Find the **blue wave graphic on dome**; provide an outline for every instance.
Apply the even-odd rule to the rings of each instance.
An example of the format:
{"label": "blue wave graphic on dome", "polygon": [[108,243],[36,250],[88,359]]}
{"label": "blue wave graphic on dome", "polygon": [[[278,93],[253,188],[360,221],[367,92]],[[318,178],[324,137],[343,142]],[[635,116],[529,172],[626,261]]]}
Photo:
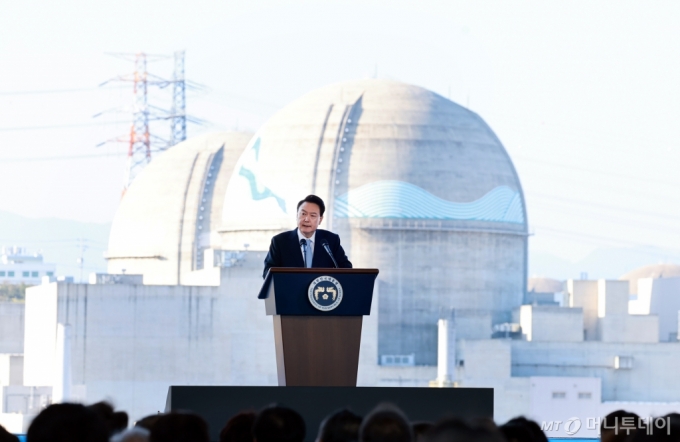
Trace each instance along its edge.
{"label": "blue wave graphic on dome", "polygon": [[395,218],[486,221],[523,224],[525,219],[520,193],[505,186],[496,187],[476,201],[459,203],[442,199],[415,185],[406,182],[388,180],[369,183],[336,198],[335,203],[335,216],[342,218]]}
{"label": "blue wave graphic on dome", "polygon": [[[262,191],[259,190],[258,185],[258,179],[255,173],[251,170],[242,165],[239,171],[239,175],[243,177],[248,181],[251,193],[252,200],[257,201],[269,198],[274,198],[281,209],[285,213],[287,213],[285,200],[276,194],[268,187],[264,187]],[[250,149],[254,152],[255,163],[259,161],[260,138],[258,138]]]}

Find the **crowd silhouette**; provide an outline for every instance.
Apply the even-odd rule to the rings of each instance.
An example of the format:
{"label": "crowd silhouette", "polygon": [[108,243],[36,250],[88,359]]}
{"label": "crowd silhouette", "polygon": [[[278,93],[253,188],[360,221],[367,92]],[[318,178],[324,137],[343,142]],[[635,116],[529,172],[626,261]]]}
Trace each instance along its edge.
{"label": "crowd silhouette", "polygon": [[[328,442],[549,442],[538,423],[523,417],[514,418],[500,426],[486,418],[465,419],[452,417],[435,422],[413,422],[396,406],[387,403],[379,405],[363,417],[347,409],[338,410],[325,418],[317,432],[306,427],[303,417],[294,410],[275,403],[259,411],[251,410],[243,411],[229,418],[219,434],[219,442],[301,442],[305,441]],[[119,411],[105,401],[87,406],[69,403],[55,404],[46,407],[31,423],[26,436],[28,442],[210,442],[208,423],[201,417],[188,412],[174,412],[147,416],[130,426],[127,413]],[[604,417],[601,424],[601,442],[680,442],[680,414],[673,413],[662,417],[643,419],[634,413],[618,410]],[[18,438],[0,426],[0,442],[19,442]]]}

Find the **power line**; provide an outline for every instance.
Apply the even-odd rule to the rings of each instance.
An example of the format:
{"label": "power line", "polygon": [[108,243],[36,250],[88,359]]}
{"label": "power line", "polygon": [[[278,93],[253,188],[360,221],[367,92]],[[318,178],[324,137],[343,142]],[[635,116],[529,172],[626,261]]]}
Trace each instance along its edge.
{"label": "power line", "polygon": [[212,89],[211,88],[207,94],[197,95],[194,99],[208,101],[225,106],[224,102],[228,102],[231,104],[235,100],[244,101],[263,106],[276,110],[283,108],[284,105],[274,103],[254,98],[223,91]]}
{"label": "power line", "polygon": [[631,180],[635,180],[645,182],[650,182],[677,187],[680,183],[674,183],[669,181],[645,178],[612,172],[587,168],[560,163],[524,157],[515,155],[513,158],[523,161],[563,168],[600,175],[604,175]]}
{"label": "power line", "polygon": [[562,202],[576,206],[584,206],[602,210],[602,209],[606,210],[622,212],[651,217],[665,219],[672,221],[680,221],[680,216],[676,216],[643,210],[627,208],[623,207],[599,203],[584,201],[561,197],[558,197],[539,193],[527,192],[526,195],[532,199],[535,198]]}
{"label": "power line", "polygon": [[[208,101],[218,104],[224,105],[224,101],[231,103],[235,100],[244,101],[268,107],[272,109],[281,109],[284,105],[274,103],[243,95],[236,94],[228,92],[205,87],[198,92],[194,99]],[[86,92],[109,90],[122,90],[129,89],[124,85],[120,86],[108,86],[104,88],[100,87],[86,88],[57,89],[47,90],[17,91],[0,91],[0,96],[10,96],[31,95],[52,94]],[[203,85],[196,85],[197,89]],[[187,83],[196,84],[192,82],[187,81]]]}
{"label": "power line", "polygon": [[112,124],[126,124],[130,122],[124,121],[108,121],[106,122],[92,122],[88,123],[66,124],[56,125],[34,126],[10,127],[0,127],[0,131],[15,131],[32,130],[55,129],[61,129],[77,127],[98,126],[102,126]]}
{"label": "power line", "polygon": [[[106,90],[99,87],[93,87],[89,88],[81,88],[59,89],[42,90],[22,91],[0,91],[0,96],[28,95],[51,94],[67,93],[80,92],[99,91]],[[124,86],[114,86],[106,89],[124,89]]]}
{"label": "power line", "polygon": [[[658,199],[661,196],[658,190],[651,192],[642,185],[628,181],[624,181],[618,184],[607,181],[594,183],[592,180],[585,180],[575,174],[571,173],[557,177],[552,171],[542,168],[539,172],[549,176],[552,180],[569,181],[575,182],[580,187],[587,186],[586,192],[590,195],[599,191],[606,191],[609,193],[622,194],[621,184],[627,185],[629,188],[625,191],[626,195],[633,197],[637,196],[649,201],[657,200],[667,204],[674,201],[680,203],[676,189],[678,187],[664,186],[663,189],[670,192],[662,196],[664,200]],[[524,174],[524,181],[531,174]],[[571,190],[575,192],[573,185]]]}
{"label": "power line", "polygon": [[[547,236],[560,236],[579,239],[586,243],[592,243],[596,240],[595,244],[609,243],[609,245],[620,245],[654,248],[661,248],[661,246],[657,245],[613,238],[600,235],[595,235],[579,232],[552,228],[541,226],[533,226],[543,231],[545,231]],[[680,251],[664,250],[666,252],[677,253],[680,257]],[[535,235],[539,235],[536,232]]]}
{"label": "power line", "polygon": [[38,157],[30,157],[0,158],[0,163],[17,162],[32,162],[55,161],[63,161],[83,159],[91,159],[113,157],[123,157],[126,155],[123,151],[118,153],[94,154],[66,155],[62,156]]}
{"label": "power line", "polygon": [[[615,144],[617,147],[617,155],[622,153],[627,154],[638,154],[629,150],[621,150],[620,146],[628,143],[632,143],[638,145],[647,145],[664,146],[668,148],[675,148],[680,147],[676,144],[669,144],[665,141],[661,142],[649,138],[647,132],[644,139],[632,139],[628,137],[618,137],[609,133],[603,133],[599,131],[584,129],[580,126],[571,124],[567,126],[558,124],[551,121],[543,121],[539,123],[533,123],[524,119],[512,122],[512,126],[523,126],[532,130],[532,132],[542,132],[553,139],[557,139],[563,141],[572,143],[576,140],[580,145],[587,144],[600,146],[604,143]],[[501,119],[505,120],[517,117],[515,114],[508,114],[498,113]]]}
{"label": "power line", "polygon": [[[77,242],[81,239],[77,238],[50,239],[38,239],[34,238],[30,239],[20,239],[12,238],[10,239],[6,238],[4,239],[0,239],[0,242],[19,242],[23,243],[32,242],[51,243],[60,242]],[[106,243],[85,238],[89,242],[101,244],[105,244]]]}
{"label": "power line", "polygon": [[[665,235],[676,235],[680,234],[680,231],[677,232],[676,225],[661,224],[657,222],[636,222],[628,218],[616,217],[607,217],[606,214],[583,212],[578,212],[577,216],[580,218],[585,218],[593,220],[601,221],[617,225],[618,226],[624,226],[633,227],[637,229],[650,230],[654,231],[658,233],[660,229],[665,229]],[[574,211],[565,211],[570,214],[574,216]],[[557,209],[558,212],[566,213],[563,210]],[[552,205],[552,203],[547,203],[548,205]]]}
{"label": "power line", "polygon": [[[70,264],[63,264],[56,262],[57,263],[52,263],[54,264],[58,267],[74,269],[76,269],[80,270],[82,268],[77,264],[74,265]],[[102,271],[106,271],[105,266],[104,268],[100,267],[90,266],[83,266],[82,269],[89,270]]]}

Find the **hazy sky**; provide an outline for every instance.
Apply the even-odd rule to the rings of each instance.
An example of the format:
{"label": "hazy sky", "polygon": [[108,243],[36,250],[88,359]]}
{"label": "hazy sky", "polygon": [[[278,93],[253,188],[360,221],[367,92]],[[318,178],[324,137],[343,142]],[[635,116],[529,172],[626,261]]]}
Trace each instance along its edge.
{"label": "hazy sky", "polygon": [[[509,152],[519,172],[527,200],[531,236],[530,249],[577,261],[598,246],[659,246],[680,253],[680,175],[680,2],[674,1],[413,1],[314,2],[120,1],[105,2],[1,2],[0,15],[0,209],[32,217],[50,217],[110,223],[116,209],[122,184],[125,144],[95,145],[129,131],[129,115],[112,112],[95,119],[93,114],[131,104],[131,88],[126,84],[96,87],[107,79],[133,71],[132,63],[105,54],[110,52],[167,54],[186,49],[186,77],[211,89],[188,94],[188,112],[210,122],[204,127],[189,126],[189,137],[203,132],[238,128],[255,130],[278,109],[308,91],[330,83],[376,75],[423,86],[474,110],[491,125]],[[149,71],[168,78],[172,72],[170,60],[149,64]],[[156,90],[149,101],[159,106],[169,106],[170,93]],[[169,129],[157,125],[158,134],[165,135]]]}

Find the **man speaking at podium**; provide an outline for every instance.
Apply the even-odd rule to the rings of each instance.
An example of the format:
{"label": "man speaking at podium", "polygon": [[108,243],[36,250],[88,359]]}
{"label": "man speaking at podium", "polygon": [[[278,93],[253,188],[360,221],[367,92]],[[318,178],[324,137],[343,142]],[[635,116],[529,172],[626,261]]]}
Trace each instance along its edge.
{"label": "man speaking at podium", "polygon": [[272,238],[269,251],[265,259],[263,277],[266,277],[268,270],[272,267],[352,268],[352,264],[348,259],[340,243],[340,239],[338,235],[326,230],[318,229],[325,211],[325,205],[322,199],[315,195],[308,195],[297,205],[297,228],[277,235]]}

